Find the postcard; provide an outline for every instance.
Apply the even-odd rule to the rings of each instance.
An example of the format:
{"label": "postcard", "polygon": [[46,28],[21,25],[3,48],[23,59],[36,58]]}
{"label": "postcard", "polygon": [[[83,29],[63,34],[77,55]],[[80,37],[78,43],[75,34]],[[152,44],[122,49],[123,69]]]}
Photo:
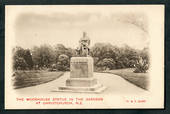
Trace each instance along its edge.
{"label": "postcard", "polygon": [[152,108],[159,109],[164,109],[164,12],[165,5],[6,5],[5,8],[5,90],[5,109],[148,109]]}

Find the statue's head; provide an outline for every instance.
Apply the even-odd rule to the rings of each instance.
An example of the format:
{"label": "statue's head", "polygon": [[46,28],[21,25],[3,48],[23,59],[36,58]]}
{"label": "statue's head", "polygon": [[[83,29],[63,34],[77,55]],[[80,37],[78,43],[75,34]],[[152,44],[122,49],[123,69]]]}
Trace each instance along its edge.
{"label": "statue's head", "polygon": [[88,33],[84,32],[83,33],[83,37],[86,37],[86,34]]}
{"label": "statue's head", "polygon": [[87,36],[87,33],[85,32],[83,32],[83,36],[80,40],[80,44],[83,46],[89,46],[90,44],[90,40]]}

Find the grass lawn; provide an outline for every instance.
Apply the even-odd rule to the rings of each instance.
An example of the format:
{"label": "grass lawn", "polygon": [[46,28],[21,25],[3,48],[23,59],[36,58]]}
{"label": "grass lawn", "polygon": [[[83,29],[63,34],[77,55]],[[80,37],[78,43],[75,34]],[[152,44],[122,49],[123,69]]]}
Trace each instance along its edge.
{"label": "grass lawn", "polygon": [[13,84],[15,89],[23,88],[26,87],[33,86],[49,82],[54,80],[58,78],[63,75],[63,72],[57,72],[41,71],[16,71],[13,76]]}
{"label": "grass lawn", "polygon": [[144,88],[142,89],[148,90],[149,78],[149,73],[136,73],[132,72],[135,70],[130,68],[128,69],[122,69],[114,70],[106,71],[106,72],[118,75],[125,79],[126,80],[134,84],[139,87]]}

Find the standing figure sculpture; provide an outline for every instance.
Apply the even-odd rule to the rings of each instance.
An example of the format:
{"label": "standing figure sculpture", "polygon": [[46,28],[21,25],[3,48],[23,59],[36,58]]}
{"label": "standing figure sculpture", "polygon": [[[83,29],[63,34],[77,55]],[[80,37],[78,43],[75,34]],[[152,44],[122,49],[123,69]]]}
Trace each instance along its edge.
{"label": "standing figure sculpture", "polygon": [[89,47],[90,43],[90,39],[87,37],[86,32],[83,32],[83,36],[79,41],[79,46],[76,50],[77,54],[77,56],[85,57],[89,56],[90,51]]}

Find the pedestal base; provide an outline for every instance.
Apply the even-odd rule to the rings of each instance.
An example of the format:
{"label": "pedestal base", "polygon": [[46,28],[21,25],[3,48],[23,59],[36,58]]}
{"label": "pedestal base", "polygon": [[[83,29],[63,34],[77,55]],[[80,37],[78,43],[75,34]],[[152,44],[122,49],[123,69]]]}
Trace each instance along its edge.
{"label": "pedestal base", "polygon": [[89,87],[80,87],[68,86],[64,86],[56,88],[57,89],[52,91],[56,92],[70,92],[85,93],[101,93],[102,92],[107,88],[101,84],[96,84],[96,85]]}
{"label": "pedestal base", "polygon": [[89,87],[93,86],[97,84],[97,79],[93,78],[70,78],[66,80],[66,86],[80,87]]}
{"label": "pedestal base", "polygon": [[70,78],[66,80],[65,86],[58,87],[55,91],[62,92],[78,92],[95,93],[99,93],[106,89],[104,86],[98,83],[97,84],[97,79],[93,78],[93,58],[91,57],[73,57],[71,58],[70,67]]}

